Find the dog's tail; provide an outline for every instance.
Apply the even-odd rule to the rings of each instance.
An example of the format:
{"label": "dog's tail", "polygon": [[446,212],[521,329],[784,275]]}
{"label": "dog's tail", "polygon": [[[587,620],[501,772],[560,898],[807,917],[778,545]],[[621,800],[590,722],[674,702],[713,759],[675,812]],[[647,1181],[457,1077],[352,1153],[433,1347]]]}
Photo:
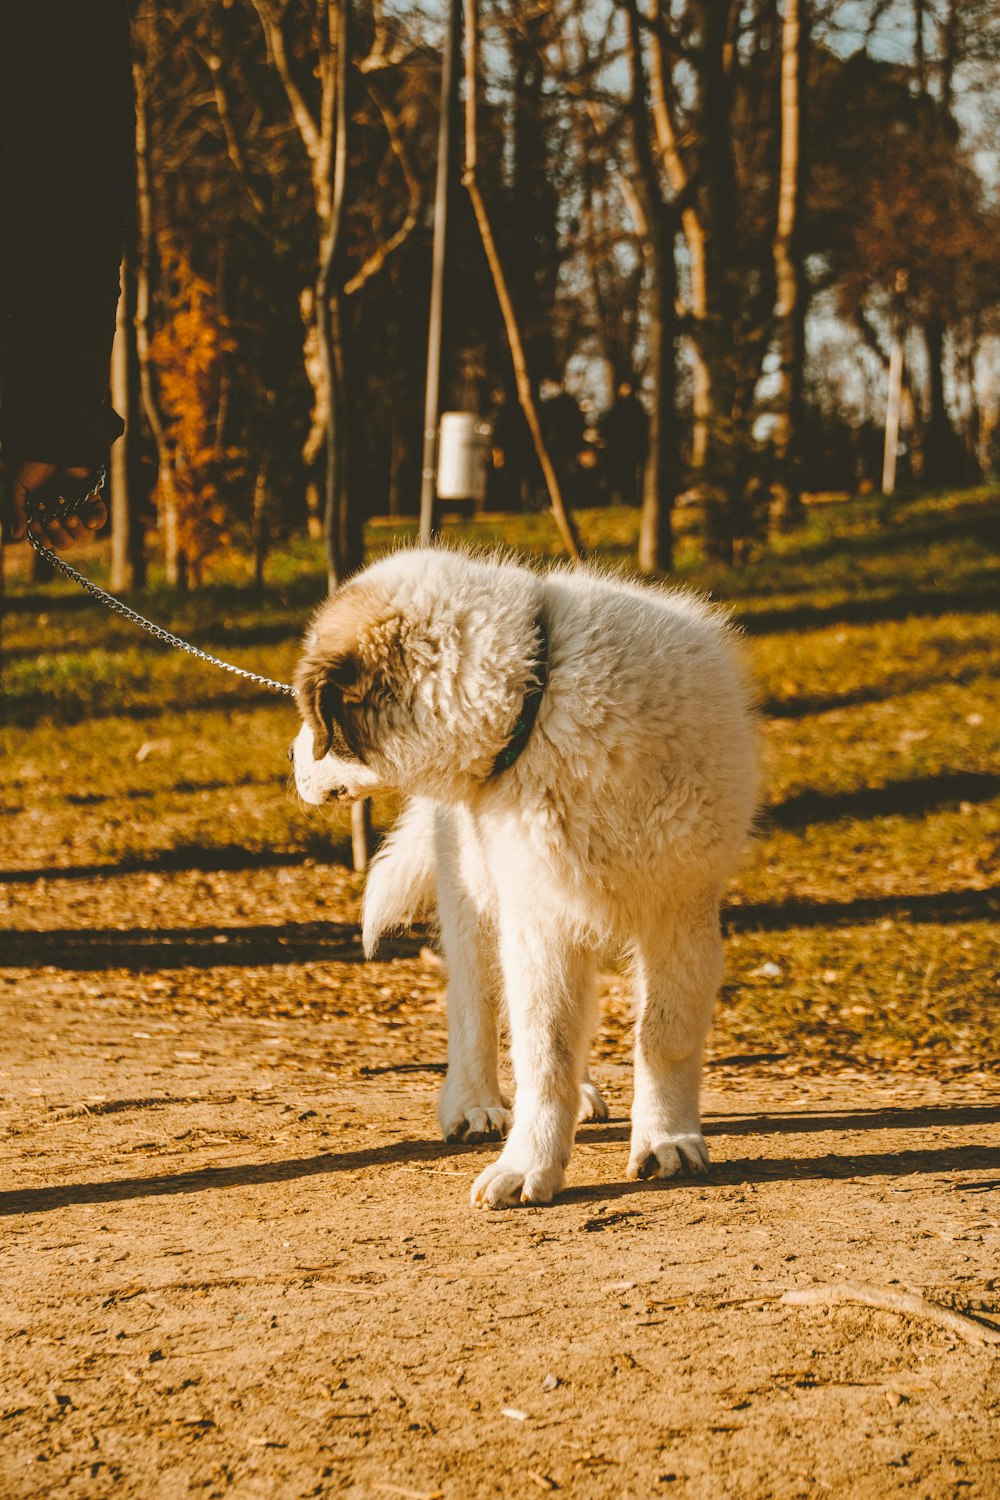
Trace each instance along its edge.
{"label": "dog's tail", "polygon": [[436,898],[435,809],[430,801],[415,799],[408,805],[372,863],[367,878],[363,905],[362,937],[365,956],[371,957],[381,936],[387,931],[407,927],[433,911]]}

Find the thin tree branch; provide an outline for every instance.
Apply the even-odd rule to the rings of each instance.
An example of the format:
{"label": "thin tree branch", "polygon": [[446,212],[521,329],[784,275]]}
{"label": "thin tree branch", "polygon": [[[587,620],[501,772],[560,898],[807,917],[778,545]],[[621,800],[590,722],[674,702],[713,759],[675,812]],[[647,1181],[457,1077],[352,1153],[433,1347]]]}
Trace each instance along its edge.
{"label": "thin tree branch", "polygon": [[276,10],[272,0],[251,0],[261,24],[277,72],[289,102],[293,117],[315,172],[318,171],[322,145],[320,128],[292,75],[285,45],[280,12]]}
{"label": "thin tree branch", "polygon": [[195,45],[195,51],[210,74],[216,107],[224,137],[228,156],[239,180],[245,189],[256,214],[262,219],[266,214],[266,205],[254,185],[248,173],[237,133],[234,129],[227,91],[224,82],[224,71],[221,58],[214,48],[207,54]]}
{"label": "thin tree branch", "polygon": [[398,117],[390,108],[379,99],[373,90],[369,91],[383,120],[392,151],[398,161],[406,184],[408,199],[406,215],[396,230],[371,253],[359,269],[344,285],[344,295],[351,296],[358,292],[379,273],[389,258],[405,243],[419,223],[423,207],[423,194],[421,184],[414,171]]}
{"label": "thin tree branch", "polygon": [[795,1306],[829,1305],[847,1303],[872,1307],[930,1321],[970,1342],[987,1345],[1000,1346],[1000,1327],[974,1316],[956,1311],[921,1295],[871,1284],[850,1282],[789,1290],[780,1298],[782,1305]]}

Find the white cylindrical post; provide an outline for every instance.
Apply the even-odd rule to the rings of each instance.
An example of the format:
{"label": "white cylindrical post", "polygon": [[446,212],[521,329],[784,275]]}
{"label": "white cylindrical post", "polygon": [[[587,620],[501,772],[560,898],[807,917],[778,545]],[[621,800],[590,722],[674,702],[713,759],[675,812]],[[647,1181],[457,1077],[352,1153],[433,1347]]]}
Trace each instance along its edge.
{"label": "white cylindrical post", "polygon": [[486,500],[491,428],[471,412],[446,412],[441,415],[438,449],[437,495],[441,501],[471,501],[480,506]]}

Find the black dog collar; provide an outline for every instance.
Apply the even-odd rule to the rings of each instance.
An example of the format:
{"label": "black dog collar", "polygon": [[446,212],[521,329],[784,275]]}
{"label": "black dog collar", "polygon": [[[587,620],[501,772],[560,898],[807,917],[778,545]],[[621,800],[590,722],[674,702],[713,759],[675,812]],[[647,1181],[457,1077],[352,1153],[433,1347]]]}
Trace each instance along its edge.
{"label": "black dog collar", "polygon": [[493,779],[511,767],[525,749],[533,729],[547,684],[549,672],[548,635],[544,620],[540,614],[534,622],[538,640],[537,650],[531,666],[532,679],[526,690],[520,712],[508,741],[498,754],[491,769],[488,779]]}

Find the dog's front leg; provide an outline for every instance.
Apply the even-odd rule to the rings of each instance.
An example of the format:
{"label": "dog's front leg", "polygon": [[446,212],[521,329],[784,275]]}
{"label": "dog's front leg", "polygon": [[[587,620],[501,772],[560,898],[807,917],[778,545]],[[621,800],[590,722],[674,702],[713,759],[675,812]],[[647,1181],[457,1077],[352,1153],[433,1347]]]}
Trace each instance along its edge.
{"label": "dog's front leg", "polygon": [[594,954],[568,942],[564,934],[533,912],[505,909],[501,901],[500,954],[510,1022],[511,1052],[516,1085],[513,1126],[501,1156],[478,1177],[471,1190],[472,1203],[490,1208],[549,1202],[562,1186],[572,1147],[580,1104],[580,1093],[596,1001]]}
{"label": "dog's front leg", "polygon": [[499,1083],[499,1023],[495,947],[492,934],[472,917],[468,920],[454,920],[454,913],[451,920],[442,920],[442,938],[448,966],[448,1064],[446,1078],[439,1097],[438,1112],[442,1133],[447,1141],[477,1141],[507,1136],[512,1117]]}
{"label": "dog's front leg", "polygon": [[[448,1068],[437,1106],[443,1136],[450,1141],[477,1141],[507,1136],[512,1117],[499,1083],[499,968],[495,925],[486,900],[475,901],[469,883],[475,885],[474,872],[465,867],[451,818],[439,819],[438,902],[441,933],[448,969]],[[466,866],[472,857],[468,849],[464,850]]]}

